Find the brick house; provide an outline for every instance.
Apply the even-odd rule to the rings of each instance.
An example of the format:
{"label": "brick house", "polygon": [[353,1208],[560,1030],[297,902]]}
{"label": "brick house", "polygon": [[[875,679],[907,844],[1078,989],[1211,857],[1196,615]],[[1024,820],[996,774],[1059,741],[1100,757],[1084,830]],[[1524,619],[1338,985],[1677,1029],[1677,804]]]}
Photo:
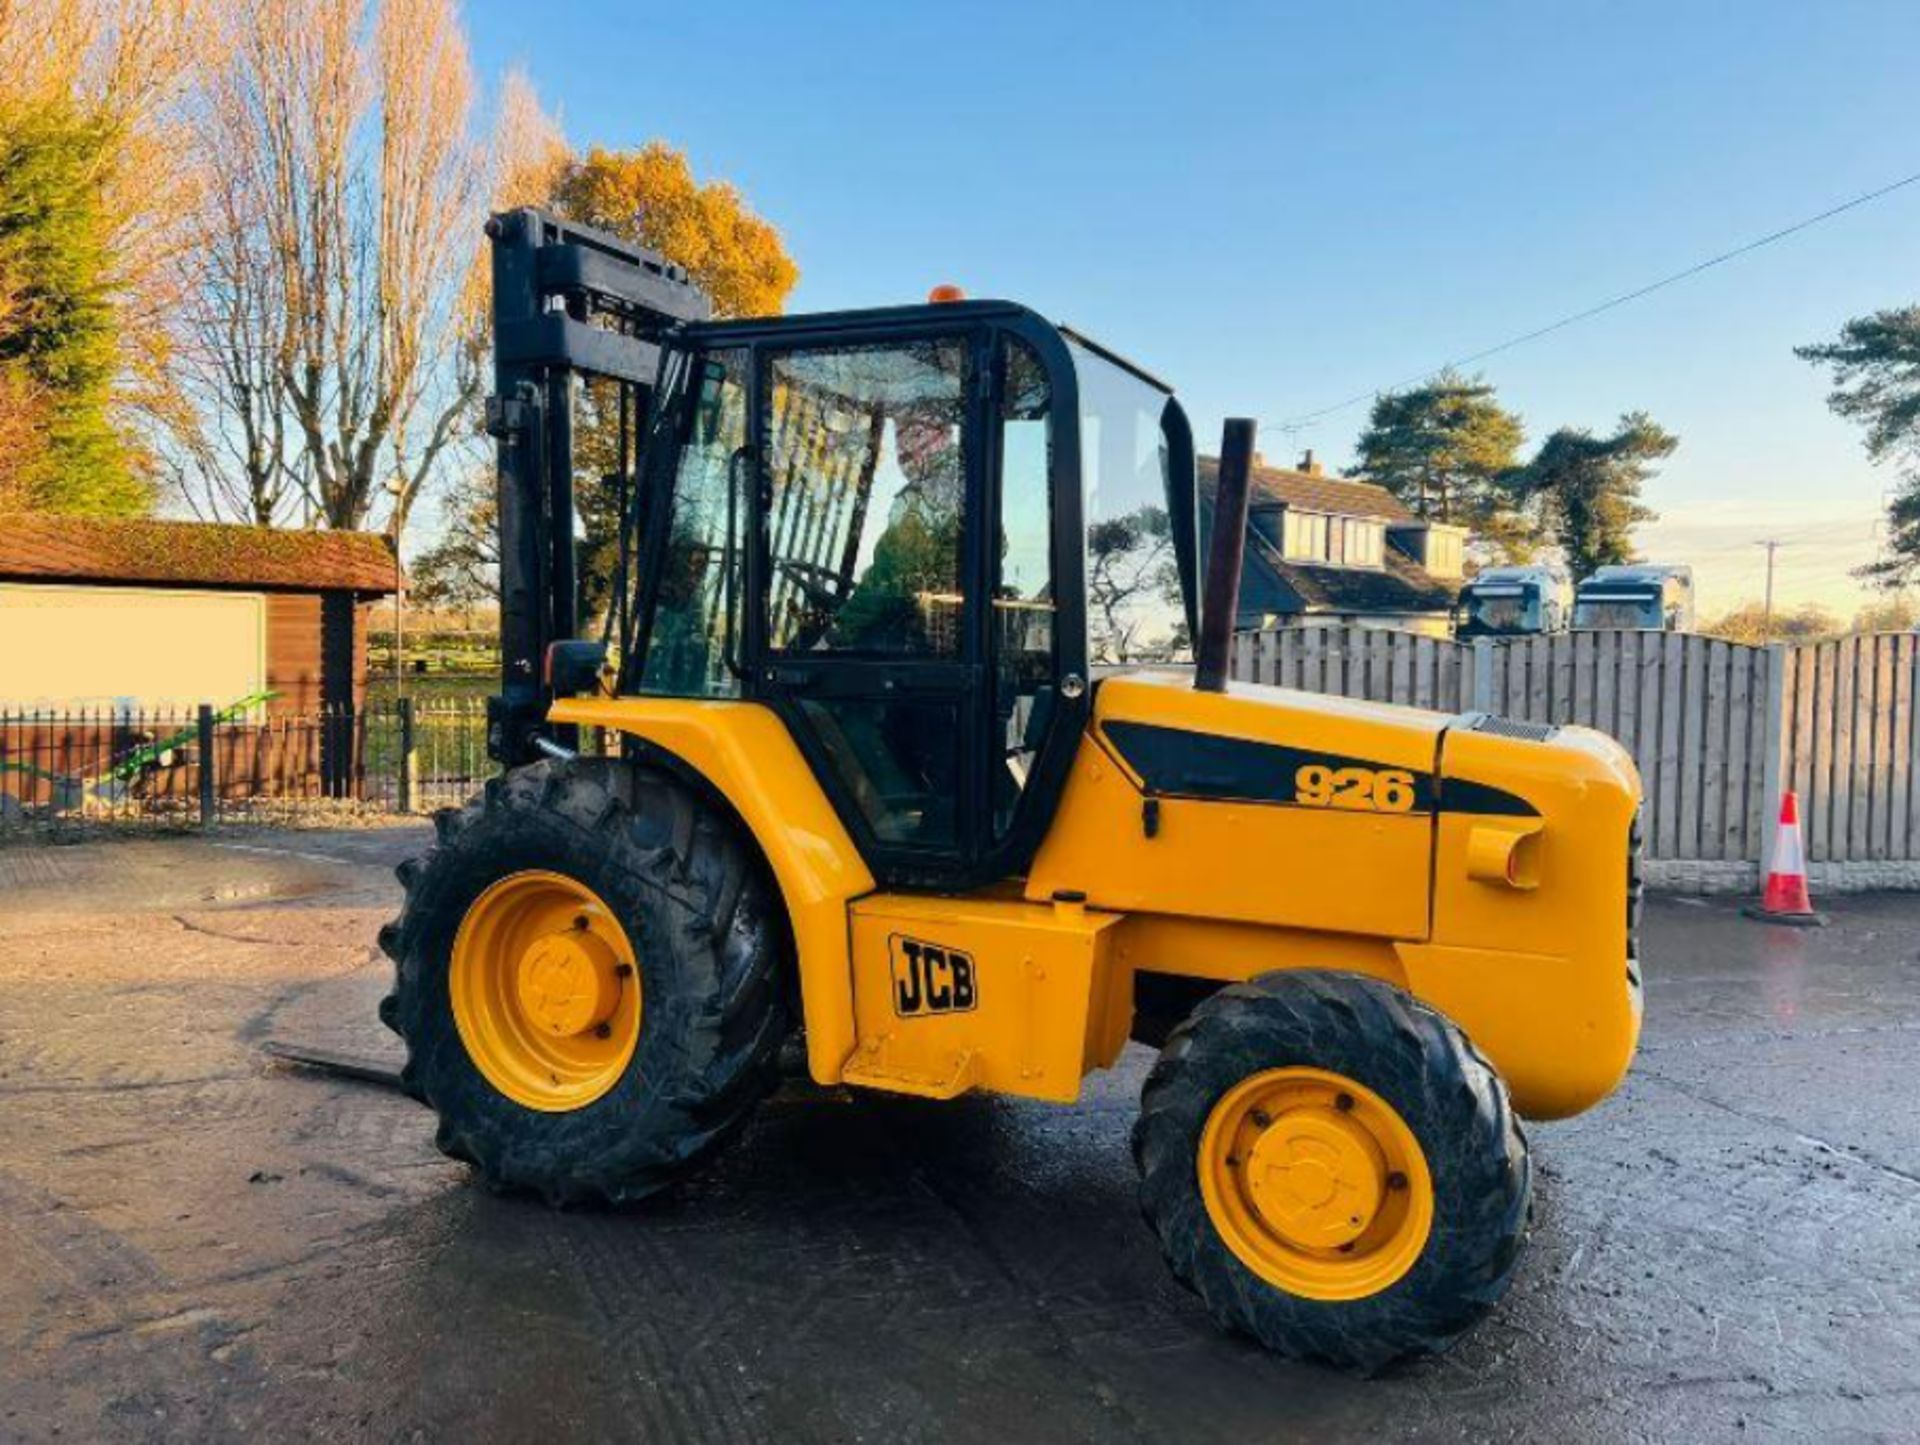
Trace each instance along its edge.
{"label": "brick house", "polygon": [[[1243,630],[1302,625],[1352,624],[1447,636],[1464,569],[1465,528],[1422,521],[1386,489],[1363,481],[1329,476],[1309,451],[1297,468],[1272,467],[1256,454],[1251,480],[1248,534],[1236,626]],[[1209,535],[1218,460],[1203,456],[1198,463],[1203,523]]]}

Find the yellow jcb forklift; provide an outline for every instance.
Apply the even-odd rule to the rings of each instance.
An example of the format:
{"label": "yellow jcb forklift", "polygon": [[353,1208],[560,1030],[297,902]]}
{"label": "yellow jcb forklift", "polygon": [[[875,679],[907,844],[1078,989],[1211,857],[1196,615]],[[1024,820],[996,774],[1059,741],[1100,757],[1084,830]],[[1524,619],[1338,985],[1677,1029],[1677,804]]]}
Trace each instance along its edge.
{"label": "yellow jcb forklift", "polygon": [[[398,971],[381,1016],[407,1043],[406,1086],[439,1114],[438,1145],[495,1184],[563,1202],[636,1200],[676,1181],[739,1132],[779,1077],[778,1055],[797,1033],[815,1082],[947,1100],[978,1090],[1066,1103],[1133,1038],[1160,1048],[1133,1137],[1144,1211],[1173,1269],[1220,1321],[1287,1355],[1365,1369],[1444,1347],[1502,1296],[1528,1227],[1531,1169],[1518,1117],[1562,1118],[1604,1099],[1627,1070],[1639,1029],[1635,770],[1623,749],[1592,731],[1401,709],[1226,681],[1253,429],[1229,422],[1216,487],[1200,496],[1190,426],[1167,384],[1092,340],[1011,303],[954,299],[869,311],[717,322],[681,271],[608,236],[524,209],[492,221],[504,674],[488,723],[499,775],[401,872],[407,902],[381,938]],[[575,473],[589,454],[604,468],[620,546],[602,637],[579,637]],[[596,756],[581,730],[621,744]]]}

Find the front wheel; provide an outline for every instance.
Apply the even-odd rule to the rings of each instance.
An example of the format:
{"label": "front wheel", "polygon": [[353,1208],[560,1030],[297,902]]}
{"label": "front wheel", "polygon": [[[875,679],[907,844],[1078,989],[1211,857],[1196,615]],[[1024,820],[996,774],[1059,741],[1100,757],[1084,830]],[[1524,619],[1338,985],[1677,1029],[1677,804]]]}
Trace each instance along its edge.
{"label": "front wheel", "polygon": [[1286,1356],[1370,1372],[1399,1359],[1439,1352],[1495,1305],[1509,1284],[1523,1244],[1531,1199],[1528,1151],[1502,1081],[1457,1026],[1397,988],[1360,974],[1279,972],[1217,992],[1172,1034],[1146,1084],[1134,1141],[1143,1209],[1176,1276],[1198,1294],[1216,1319]]}
{"label": "front wheel", "polygon": [[498,780],[464,809],[440,815],[435,847],[400,868],[406,906],[380,940],[396,964],[396,987],[380,1012],[408,1046],[404,1083],[441,1116],[437,1144],[497,1186],[534,1191],[556,1203],[635,1200],[671,1184],[739,1131],[777,1080],[778,1051],[790,1028],[784,983],[789,949],[777,892],[727,819],[672,777],[582,758],[535,764]]}

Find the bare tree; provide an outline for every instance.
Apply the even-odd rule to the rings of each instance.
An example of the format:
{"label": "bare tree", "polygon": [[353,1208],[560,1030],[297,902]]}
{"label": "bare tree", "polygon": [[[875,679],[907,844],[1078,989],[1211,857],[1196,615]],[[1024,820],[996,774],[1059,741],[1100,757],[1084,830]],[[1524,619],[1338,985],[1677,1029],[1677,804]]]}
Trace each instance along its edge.
{"label": "bare tree", "polygon": [[267,0],[239,0],[225,15],[222,42],[203,84],[198,133],[206,170],[206,241],[190,317],[198,416],[179,447],[182,476],[207,507],[267,521],[299,508],[315,522],[344,529],[380,524],[397,535],[449,449],[468,437],[484,377],[486,290],[481,224],[490,201],[533,199],[565,162],[565,144],[522,76],[508,77],[492,145],[477,136],[473,72],[453,0]]}
{"label": "bare tree", "polygon": [[[139,460],[169,474],[177,494],[202,515],[399,530],[449,448],[471,437],[486,353],[487,281],[480,227],[488,206],[544,200],[569,158],[564,140],[521,75],[506,79],[491,140],[478,133],[475,82],[455,0],[0,0],[0,105],[38,101],[78,105],[113,128],[112,162],[100,179],[115,232],[110,243],[124,354],[117,400]],[[11,417],[29,416],[31,398],[11,397]]]}
{"label": "bare tree", "polygon": [[263,116],[238,64],[216,62],[206,73],[193,119],[197,155],[221,160],[205,164],[197,231],[201,240],[190,263],[192,280],[181,308],[178,329],[178,370],[187,405],[171,420],[166,459],[177,494],[199,515],[269,525],[286,520],[303,499],[307,518],[315,514],[283,377],[295,324],[274,250],[274,227],[260,204],[268,188],[256,136]]}

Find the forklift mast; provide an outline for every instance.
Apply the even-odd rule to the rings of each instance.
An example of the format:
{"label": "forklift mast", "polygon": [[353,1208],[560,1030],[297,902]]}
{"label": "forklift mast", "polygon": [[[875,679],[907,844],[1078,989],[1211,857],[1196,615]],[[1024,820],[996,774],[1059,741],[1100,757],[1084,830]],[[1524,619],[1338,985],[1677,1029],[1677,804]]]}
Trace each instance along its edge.
{"label": "forklift mast", "polygon": [[502,686],[489,703],[489,756],[508,768],[525,764],[555,743],[546,715],[552,699],[551,648],[577,639],[581,625],[576,561],[574,419],[577,384],[600,380],[618,388],[622,430],[615,481],[621,497],[631,496],[636,468],[626,438],[643,436],[659,369],[660,341],[682,325],[709,317],[712,303],[683,270],[659,255],[603,232],[524,207],[492,217],[486,228],[492,246],[492,320],[496,380],[485,410],[488,433],[497,441]]}

